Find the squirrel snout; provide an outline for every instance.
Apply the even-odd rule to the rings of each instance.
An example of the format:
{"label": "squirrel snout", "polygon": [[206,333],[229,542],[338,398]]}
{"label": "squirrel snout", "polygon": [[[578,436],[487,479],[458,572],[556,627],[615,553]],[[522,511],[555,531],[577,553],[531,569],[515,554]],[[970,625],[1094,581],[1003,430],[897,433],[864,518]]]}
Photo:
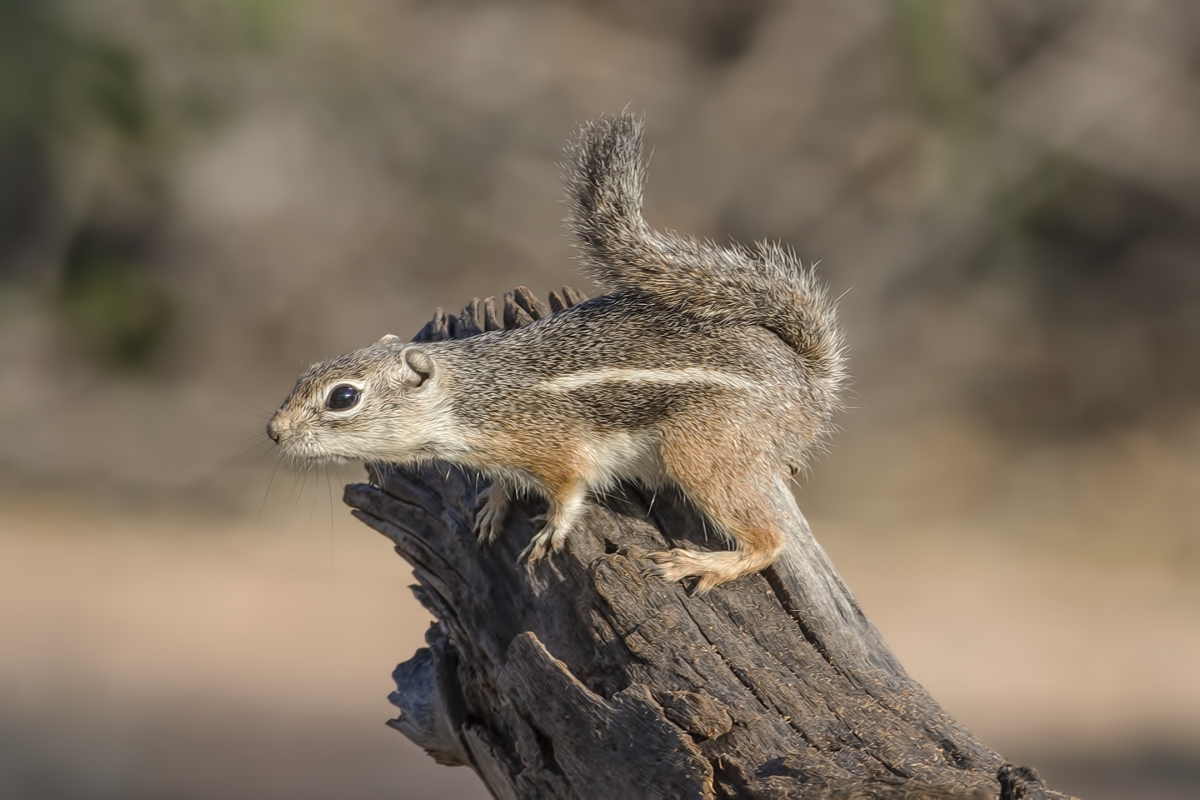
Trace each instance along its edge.
{"label": "squirrel snout", "polygon": [[282,428],[277,424],[277,420],[273,418],[268,424],[267,429],[267,434],[270,439],[277,444],[281,443],[283,439],[288,436],[288,431]]}

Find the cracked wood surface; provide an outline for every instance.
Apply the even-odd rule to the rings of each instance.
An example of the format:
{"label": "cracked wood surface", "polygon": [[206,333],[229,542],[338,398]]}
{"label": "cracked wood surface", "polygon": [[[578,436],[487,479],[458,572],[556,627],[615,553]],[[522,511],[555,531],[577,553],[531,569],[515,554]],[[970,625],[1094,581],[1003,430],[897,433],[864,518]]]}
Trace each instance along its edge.
{"label": "cracked wood surface", "polygon": [[[416,595],[438,620],[427,633],[428,646],[395,669],[397,718],[390,723],[444,764],[468,764],[498,798],[791,798],[1056,798],[1028,768],[1014,767],[951,720],[921,686],[907,676],[837,574],[785,489],[778,497],[793,528],[787,562],[691,598],[683,587],[644,574],[643,554],[673,546],[710,547],[703,518],[676,492],[651,497],[634,485],[590,504],[565,548],[528,571],[517,556],[533,535],[543,502],[516,502],[500,541],[484,547],[477,542],[472,524],[481,478],[457,468],[433,464],[414,469],[371,465],[372,484],[347,486],[344,498],[361,520],[387,536],[414,569]],[[525,325],[550,313],[523,287],[506,296],[499,314],[492,300],[474,301],[456,318],[440,311],[416,339],[461,338],[487,330]],[[551,295],[552,312],[580,302],[584,296],[569,289]]]}

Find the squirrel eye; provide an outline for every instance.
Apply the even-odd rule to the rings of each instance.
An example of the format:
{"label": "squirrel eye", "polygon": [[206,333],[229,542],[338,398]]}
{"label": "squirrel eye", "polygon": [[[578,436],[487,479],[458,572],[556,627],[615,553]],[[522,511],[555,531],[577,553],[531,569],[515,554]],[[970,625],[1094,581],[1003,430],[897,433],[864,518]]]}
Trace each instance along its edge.
{"label": "squirrel eye", "polygon": [[333,388],[329,394],[326,403],[327,408],[331,410],[343,410],[351,408],[357,404],[360,398],[360,391],[354,386],[347,384],[341,384]]}

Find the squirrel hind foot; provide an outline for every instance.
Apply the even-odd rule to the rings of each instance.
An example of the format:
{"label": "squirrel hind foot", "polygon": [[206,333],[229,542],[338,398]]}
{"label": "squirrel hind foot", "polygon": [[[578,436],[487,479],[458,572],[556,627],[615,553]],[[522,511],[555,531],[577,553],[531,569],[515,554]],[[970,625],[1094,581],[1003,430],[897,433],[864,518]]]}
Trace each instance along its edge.
{"label": "squirrel hind foot", "polygon": [[747,553],[736,551],[703,552],[674,548],[668,551],[651,553],[646,556],[653,564],[649,569],[650,573],[670,582],[679,582],[692,577],[697,579],[690,592],[695,596],[704,595],[714,587],[753,572],[757,572],[769,564],[769,559],[765,564],[761,558],[748,557]]}

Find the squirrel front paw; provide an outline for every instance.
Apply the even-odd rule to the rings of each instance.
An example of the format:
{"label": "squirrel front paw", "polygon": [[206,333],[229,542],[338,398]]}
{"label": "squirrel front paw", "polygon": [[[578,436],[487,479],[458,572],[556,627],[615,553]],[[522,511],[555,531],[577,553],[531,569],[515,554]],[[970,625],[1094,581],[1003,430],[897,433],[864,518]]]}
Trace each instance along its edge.
{"label": "squirrel front paw", "polygon": [[525,560],[528,565],[532,565],[548,556],[552,552],[561,549],[567,538],[567,529],[552,522],[547,522],[544,526],[531,540],[529,544],[521,553],[521,558]]}
{"label": "squirrel front paw", "polygon": [[479,542],[484,545],[489,545],[497,539],[502,531],[511,503],[511,499],[507,490],[498,480],[482,491],[477,497],[476,508],[475,529]]}

